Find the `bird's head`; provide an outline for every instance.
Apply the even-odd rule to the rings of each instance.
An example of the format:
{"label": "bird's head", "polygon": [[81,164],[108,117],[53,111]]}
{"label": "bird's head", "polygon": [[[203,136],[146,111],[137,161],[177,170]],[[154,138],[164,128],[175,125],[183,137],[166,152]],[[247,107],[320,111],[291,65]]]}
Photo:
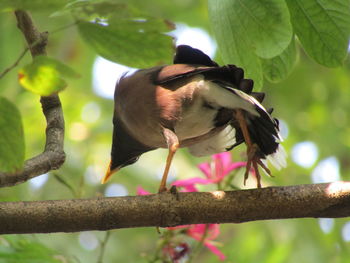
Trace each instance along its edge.
{"label": "bird's head", "polygon": [[102,178],[102,183],[106,183],[115,172],[119,171],[123,167],[130,165],[136,162],[140,156],[142,154],[153,149],[153,148],[146,146],[138,141],[133,137],[119,118],[114,117],[113,122],[113,135],[112,142],[111,159],[105,175],[103,179]]}

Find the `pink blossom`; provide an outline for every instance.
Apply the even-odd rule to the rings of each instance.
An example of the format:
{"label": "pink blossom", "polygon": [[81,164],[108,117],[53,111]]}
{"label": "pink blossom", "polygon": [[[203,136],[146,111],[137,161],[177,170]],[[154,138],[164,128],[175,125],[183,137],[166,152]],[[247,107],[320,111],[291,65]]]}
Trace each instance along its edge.
{"label": "pink blossom", "polygon": [[173,182],[171,185],[178,187],[182,187],[181,192],[196,192],[198,191],[196,187],[193,185],[196,183],[198,183],[198,180],[206,180],[202,178],[190,178],[188,179],[178,180]]}
{"label": "pink blossom", "polygon": [[[179,191],[182,192],[195,192],[199,191],[195,188],[195,186],[189,182],[186,182],[186,180],[182,180],[183,182],[176,183],[179,181],[176,181],[172,184],[170,185],[175,185],[177,188],[182,187],[184,188]],[[137,190],[136,191],[137,195],[149,195],[152,194],[140,186],[137,186]]]}
{"label": "pink blossom", "polygon": [[[191,178],[187,179],[177,180],[171,184],[172,186],[181,187],[181,192],[196,192],[198,191],[194,184],[200,184],[204,185],[209,184],[216,184],[220,182],[231,172],[236,169],[246,166],[246,162],[232,162],[231,158],[231,154],[228,152],[221,153],[212,155],[212,161],[199,164],[198,167],[204,174],[206,178],[196,177]],[[140,195],[151,194],[145,190],[141,187],[137,187],[137,194]]]}
{"label": "pink blossom", "polygon": [[170,227],[167,229],[172,230],[187,229],[186,234],[192,238],[203,243],[211,252],[218,256],[221,261],[225,260],[225,256],[214,244],[213,240],[217,238],[220,233],[220,225],[218,224],[194,224],[192,225],[185,225],[173,227]]}
{"label": "pink blossom", "polygon": [[150,195],[151,193],[147,191],[143,188],[141,186],[137,186],[137,190],[135,191],[137,191],[137,195]]}
{"label": "pink blossom", "polygon": [[[188,228],[187,233],[187,234],[193,238],[198,241],[203,241],[203,243],[210,251],[218,256],[220,260],[225,260],[225,255],[213,244],[212,240],[216,239],[220,233],[219,224],[195,224],[197,225],[192,225]],[[203,239],[204,236],[204,241]]]}
{"label": "pink blossom", "polygon": [[[207,179],[207,184],[212,183],[217,183],[223,180],[225,176],[226,176],[232,171],[238,168],[246,166],[246,162],[232,162],[231,159],[231,154],[228,152],[225,152],[221,153],[212,155],[212,161],[209,163],[202,163],[198,165],[198,168],[203,172]],[[200,183],[202,182],[197,182]]]}
{"label": "pink blossom", "polygon": [[[170,185],[175,186],[178,188],[183,188],[179,191],[182,192],[195,192],[199,191],[197,189],[194,185],[195,182],[197,182],[197,179],[205,180],[207,179],[199,178],[192,178],[188,179],[180,180],[175,181]],[[138,186],[137,189],[137,195],[147,195],[151,194],[151,193],[147,191],[140,186]]]}
{"label": "pink blossom", "polygon": [[209,184],[216,184],[220,182],[231,172],[236,169],[246,166],[246,162],[231,162],[231,154],[228,152],[221,153],[212,155],[212,161],[199,164],[198,167],[204,174],[206,178],[194,177],[189,179],[177,180],[171,184],[179,187],[183,187],[185,192],[192,192],[197,191],[195,184],[200,184],[204,185]]}

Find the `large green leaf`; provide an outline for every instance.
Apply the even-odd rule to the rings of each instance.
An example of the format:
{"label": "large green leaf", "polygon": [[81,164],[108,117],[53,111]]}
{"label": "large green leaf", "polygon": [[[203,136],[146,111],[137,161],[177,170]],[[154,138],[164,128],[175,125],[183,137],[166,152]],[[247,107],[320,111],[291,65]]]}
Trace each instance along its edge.
{"label": "large green leaf", "polygon": [[[213,0],[209,0],[209,9],[211,17],[219,23],[213,23],[214,31],[221,30],[226,38],[237,38],[237,45],[247,45],[251,52],[255,52],[259,57],[266,58],[271,58],[280,54],[290,43],[292,36],[292,27],[290,23],[290,19],[287,6],[284,1],[276,0],[263,0],[259,1],[255,0],[223,0],[219,1]],[[243,37],[243,43],[240,42]]]}
{"label": "large green leaf", "polygon": [[79,21],[78,25],[79,31],[88,44],[92,46],[98,54],[112,61],[132,67],[139,68],[150,67],[159,64],[170,63],[173,53],[173,39],[165,33],[175,28],[172,24],[165,20],[152,17],[145,15],[137,9],[124,4],[106,1],[100,2],[79,2],[73,5],[69,6],[74,17]]}
{"label": "large green leaf", "polygon": [[67,85],[66,81],[62,78],[75,78],[79,76],[75,71],[66,65],[57,60],[50,58],[46,56],[38,56],[33,59],[32,63],[25,66],[19,71],[19,81],[22,86],[32,92],[38,94],[42,96],[47,96],[60,91],[64,89]]}
{"label": "large green leaf", "polygon": [[341,66],[347,54],[350,31],[350,5],[348,0],[310,0],[306,1],[302,0],[287,0],[288,5],[294,30],[307,53],[320,64],[330,67]]}
{"label": "large green leaf", "polygon": [[38,11],[42,11],[47,10],[51,11],[56,10],[65,6],[69,1],[67,0],[48,0],[50,1],[44,0],[1,0],[0,3],[0,11],[11,11],[19,9],[23,10]]}
{"label": "large green leaf", "polygon": [[244,68],[247,72],[247,76],[254,79],[258,88],[262,87],[262,71],[258,56],[265,58],[271,58],[276,56],[283,52],[290,42],[292,37],[292,28],[289,19],[288,9],[284,2],[279,0],[267,0],[261,1],[249,0],[245,1],[235,0],[209,0],[209,11],[212,27],[225,63],[234,63]]}
{"label": "large green leaf", "polygon": [[20,113],[15,105],[6,99],[0,96],[0,172],[14,172],[22,169],[24,161],[24,150],[25,152],[24,141],[23,128]]}
{"label": "large green leaf", "polygon": [[159,31],[159,28],[164,28],[164,21],[156,19],[139,20],[121,20],[115,23],[108,24],[87,22],[80,22],[78,25],[80,33],[87,43],[93,47],[98,54],[112,61],[132,67],[141,68],[150,67],[159,64],[170,63],[173,54],[172,49],[173,47],[172,38]]}
{"label": "large green leaf", "polygon": [[279,55],[273,58],[269,59],[262,59],[262,65],[263,71],[265,78],[272,82],[278,82],[282,80],[288,76],[291,72],[297,60],[297,52],[295,44],[295,43],[294,39],[285,50]]}

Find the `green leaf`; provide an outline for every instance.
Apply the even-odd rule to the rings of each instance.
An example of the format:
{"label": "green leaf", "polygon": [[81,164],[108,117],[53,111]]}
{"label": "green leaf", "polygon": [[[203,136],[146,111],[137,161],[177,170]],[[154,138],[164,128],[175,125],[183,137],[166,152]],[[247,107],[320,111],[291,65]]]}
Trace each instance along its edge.
{"label": "green leaf", "polygon": [[262,59],[262,65],[263,71],[265,78],[269,80],[271,82],[278,82],[286,78],[291,72],[297,60],[297,50],[295,45],[295,41],[293,40],[285,50],[279,55],[273,58],[269,59]]}
{"label": "green leaf", "polygon": [[0,172],[10,173],[15,172],[23,168],[25,151],[23,129],[20,113],[15,105],[6,99],[2,97],[0,97],[0,159]]}
{"label": "green leaf", "polygon": [[[260,1],[252,0],[223,0],[219,1],[213,0],[209,0],[209,10],[212,18],[217,16],[216,20],[219,24],[212,23],[215,32],[219,29],[229,35],[228,38],[233,37],[237,38],[237,44],[241,45],[246,44],[250,47],[250,52],[255,52],[259,57],[266,58],[271,58],[281,53],[290,43],[292,36],[292,27],[290,23],[290,19],[287,6],[284,1],[276,0],[264,0]],[[242,44],[239,40],[244,39]]]}
{"label": "green leaf", "polygon": [[287,0],[288,5],[294,30],[308,55],[322,65],[331,67],[341,66],[347,54],[350,32],[350,2],[347,0],[310,0],[306,1],[300,0]]}
{"label": "green leaf", "polygon": [[44,0],[1,0],[0,3],[0,11],[11,11],[19,9],[21,10],[40,11],[44,11],[46,10],[51,11],[59,9],[64,7],[69,1],[67,0],[48,0],[50,1]]}
{"label": "green leaf", "polygon": [[276,0],[267,0],[261,1],[249,0],[245,1],[233,0],[209,0],[209,13],[212,27],[225,63],[232,63],[244,68],[248,77],[253,78],[259,90],[262,86],[262,71],[259,58],[257,57],[270,58],[278,55],[284,51],[290,43],[292,36],[292,28],[289,19],[288,9],[284,1]]}
{"label": "green leaf", "polygon": [[0,263],[17,263],[21,262],[32,263],[57,263],[63,262],[68,262],[67,259],[60,256],[62,260],[56,258],[57,253],[40,243],[32,241],[21,236],[3,236],[0,241],[1,241],[0,248]]}
{"label": "green leaf", "polygon": [[34,93],[38,94],[42,96],[47,96],[60,91],[64,89],[67,85],[67,84],[63,77],[72,78],[76,78],[80,76],[72,69],[66,65],[57,60],[50,58],[46,56],[38,56],[34,58],[32,63],[22,68],[19,72],[19,81],[22,86],[28,90]]}
{"label": "green leaf", "polygon": [[79,23],[78,24],[79,32],[89,45],[93,47],[98,54],[112,61],[132,67],[139,68],[149,67],[170,62],[173,54],[173,39],[164,33],[174,29],[174,25],[163,19],[154,18],[144,14],[137,9],[124,4],[107,1],[101,1],[99,2],[78,2],[69,6],[73,15]]}
{"label": "green leaf", "polygon": [[98,54],[105,58],[118,63],[137,68],[144,68],[171,62],[173,51],[172,37],[163,34],[166,24],[164,20],[152,18],[146,19],[137,19],[132,20],[126,19],[115,21],[111,20],[110,24],[86,22],[80,22],[78,25],[80,33],[87,43],[93,47]]}

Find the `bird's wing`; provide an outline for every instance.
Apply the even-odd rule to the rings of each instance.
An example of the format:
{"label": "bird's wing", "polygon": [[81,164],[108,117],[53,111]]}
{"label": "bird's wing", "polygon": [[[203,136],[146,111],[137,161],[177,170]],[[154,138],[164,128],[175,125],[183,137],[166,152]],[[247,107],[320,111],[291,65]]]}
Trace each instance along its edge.
{"label": "bird's wing", "polygon": [[202,86],[202,97],[210,104],[215,105],[232,111],[230,116],[231,120],[228,126],[232,126],[235,130],[235,138],[227,141],[223,140],[225,136],[229,138],[233,136],[228,136],[228,131],[230,128],[225,129],[217,135],[211,138],[191,147],[190,150],[194,155],[203,155],[202,152],[209,152],[213,153],[231,149],[244,141],[241,129],[235,120],[233,112],[237,109],[244,110],[244,116],[252,142],[258,145],[261,152],[261,158],[265,158],[270,155],[273,160],[270,162],[277,164],[276,166],[280,167],[285,165],[285,158],[279,154],[276,153],[281,151],[278,143],[282,140],[279,133],[278,123],[260,103],[256,98],[237,89],[231,87],[219,82],[207,81],[203,80],[198,84]]}
{"label": "bird's wing", "polygon": [[[194,144],[189,147],[189,152],[193,155],[199,157],[206,156],[227,151],[233,148],[233,144],[234,145],[237,143],[236,138],[236,129],[231,125],[227,125],[223,130],[213,136],[210,137],[205,140],[201,140],[200,143],[198,143]],[[243,141],[239,142],[242,143]]]}

